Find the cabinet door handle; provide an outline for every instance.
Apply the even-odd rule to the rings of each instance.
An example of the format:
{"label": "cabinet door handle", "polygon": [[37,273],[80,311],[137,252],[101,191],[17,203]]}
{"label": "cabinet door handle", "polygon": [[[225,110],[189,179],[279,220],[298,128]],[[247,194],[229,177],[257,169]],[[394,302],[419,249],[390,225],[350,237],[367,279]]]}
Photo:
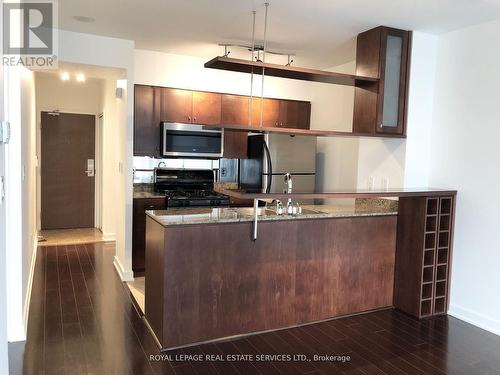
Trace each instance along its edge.
{"label": "cabinet door handle", "polygon": [[188,116],[188,121],[191,121],[191,116]]}
{"label": "cabinet door handle", "polygon": [[383,123],[381,123],[380,126],[380,128],[383,128]]}
{"label": "cabinet door handle", "polygon": [[196,121],[196,117],[193,117],[193,121]]}

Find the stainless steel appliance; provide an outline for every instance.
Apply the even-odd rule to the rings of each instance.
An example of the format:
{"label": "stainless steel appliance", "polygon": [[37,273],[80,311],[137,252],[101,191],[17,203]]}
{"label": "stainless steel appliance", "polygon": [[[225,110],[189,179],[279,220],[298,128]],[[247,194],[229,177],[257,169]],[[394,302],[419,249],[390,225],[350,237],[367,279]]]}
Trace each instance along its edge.
{"label": "stainless steel appliance", "polygon": [[288,172],[293,180],[293,192],[314,192],[315,188],[316,160],[316,137],[308,136],[277,134],[257,134],[249,136],[248,147],[249,158],[240,161],[240,171],[239,184],[242,189],[271,193],[283,192],[285,188],[285,177]]}
{"label": "stainless steel appliance", "polygon": [[199,125],[162,122],[162,155],[166,157],[211,158],[221,158],[223,154],[224,129],[205,129],[203,125]]}
{"label": "stainless steel appliance", "polygon": [[166,207],[218,207],[229,206],[229,197],[214,191],[214,172],[211,170],[197,170],[175,169],[155,168],[155,178],[154,187],[157,192],[165,193],[166,197]]}

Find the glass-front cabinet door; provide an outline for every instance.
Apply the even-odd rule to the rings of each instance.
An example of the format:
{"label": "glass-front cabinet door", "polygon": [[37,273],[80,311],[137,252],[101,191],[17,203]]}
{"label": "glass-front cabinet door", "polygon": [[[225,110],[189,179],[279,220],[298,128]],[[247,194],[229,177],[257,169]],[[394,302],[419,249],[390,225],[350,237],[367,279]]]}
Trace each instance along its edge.
{"label": "glass-front cabinet door", "polygon": [[405,31],[386,28],[383,28],[381,38],[381,60],[380,71],[379,100],[377,114],[377,133],[400,134],[404,133],[406,96],[407,94],[406,83],[407,85],[408,53],[409,33]]}

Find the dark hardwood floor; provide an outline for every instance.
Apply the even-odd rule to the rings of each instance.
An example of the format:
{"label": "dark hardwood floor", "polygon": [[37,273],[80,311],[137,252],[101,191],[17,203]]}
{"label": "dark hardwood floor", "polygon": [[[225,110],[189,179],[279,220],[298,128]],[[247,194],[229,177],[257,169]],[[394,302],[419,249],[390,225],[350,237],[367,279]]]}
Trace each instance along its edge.
{"label": "dark hardwood floor", "polygon": [[[28,374],[275,374],[462,374],[500,374],[500,337],[494,335],[451,317],[443,317],[419,322],[395,310],[387,310],[244,338],[221,343],[204,345],[168,352],[172,360],[150,360],[151,355],[160,353],[135,308],[128,291],[120,281],[113,267],[114,244],[98,243],[93,244],[46,247],[39,247],[32,294],[27,341],[25,348],[23,373]],[[229,355],[253,355],[254,361],[236,360],[232,361],[182,360],[181,355],[224,356]],[[307,355],[307,361],[262,360],[261,355],[292,355]],[[314,354],[349,356],[350,362],[313,361]]]}

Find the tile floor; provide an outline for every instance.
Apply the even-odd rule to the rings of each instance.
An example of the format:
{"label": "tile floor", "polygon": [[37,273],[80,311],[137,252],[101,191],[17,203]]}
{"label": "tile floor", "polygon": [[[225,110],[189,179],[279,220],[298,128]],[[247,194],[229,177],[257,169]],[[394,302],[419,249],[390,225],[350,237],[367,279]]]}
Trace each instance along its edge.
{"label": "tile floor", "polygon": [[[89,243],[102,242],[104,241],[102,232],[96,228],[77,228],[78,229],[43,230],[39,232],[39,244],[41,246],[48,246],[61,245],[76,244]],[[44,239],[40,242],[40,238]]]}
{"label": "tile floor", "polygon": [[133,281],[129,282],[126,283],[132,295],[144,315],[145,307],[145,277],[135,277]]}

